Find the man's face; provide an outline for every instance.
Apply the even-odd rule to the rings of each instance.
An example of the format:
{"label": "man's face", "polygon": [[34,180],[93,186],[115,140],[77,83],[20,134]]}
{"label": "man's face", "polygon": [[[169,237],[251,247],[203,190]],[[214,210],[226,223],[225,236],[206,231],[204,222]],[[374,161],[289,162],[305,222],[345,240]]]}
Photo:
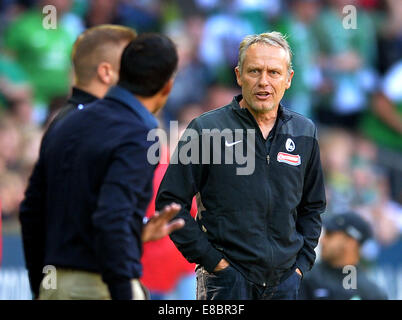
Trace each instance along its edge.
{"label": "man's face", "polygon": [[286,89],[290,87],[293,73],[288,73],[287,52],[282,48],[260,43],[257,43],[250,46],[246,51],[242,66],[235,68],[237,82],[242,89],[243,101],[243,107],[246,107],[257,113],[265,113],[273,110],[278,107]]}
{"label": "man's face", "polygon": [[333,263],[340,260],[344,255],[345,250],[348,243],[347,235],[343,232],[339,231],[329,232],[326,231],[322,237],[320,241],[321,245],[321,258],[325,261],[330,262],[328,263]]}
{"label": "man's face", "polygon": [[157,114],[165,105],[172,89],[174,84],[174,75],[165,85],[161,90],[163,91],[158,94],[158,98],[156,102],[155,109],[154,111],[153,109],[153,114]]}

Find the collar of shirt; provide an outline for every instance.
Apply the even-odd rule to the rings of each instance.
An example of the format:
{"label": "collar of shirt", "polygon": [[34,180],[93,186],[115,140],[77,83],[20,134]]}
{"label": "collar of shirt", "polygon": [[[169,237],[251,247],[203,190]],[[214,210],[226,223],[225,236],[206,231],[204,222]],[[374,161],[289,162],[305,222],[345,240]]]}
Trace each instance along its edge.
{"label": "collar of shirt", "polygon": [[124,88],[116,85],[109,89],[108,93],[106,94],[105,99],[110,99],[115,100],[128,106],[140,117],[143,122],[149,129],[153,129],[158,127],[158,123],[155,117],[149,110],[145,108],[137,98],[130,92]]}
{"label": "collar of shirt", "polygon": [[[274,126],[269,135],[265,141],[269,141],[272,140],[273,136],[274,136],[276,131],[281,127],[283,123],[287,122],[291,117],[287,109],[283,107],[282,104],[279,104],[276,121]],[[246,117],[252,121],[253,116],[247,108],[242,108],[239,103],[243,98],[241,94],[234,97],[232,103],[233,109],[239,114],[244,117]],[[255,120],[253,122],[257,123],[255,121]]]}
{"label": "collar of shirt", "polygon": [[68,103],[75,105],[76,107],[81,104],[84,105],[91,103],[99,98],[91,94],[76,87],[73,87],[72,90],[72,94],[70,98],[68,99]]}
{"label": "collar of shirt", "polygon": [[[243,98],[241,94],[233,97],[233,99],[232,104],[235,110],[239,111],[239,110],[247,113],[248,109],[246,108],[242,108],[239,103]],[[288,119],[290,115],[286,111],[280,102],[278,109],[277,116],[277,120],[278,118],[285,121],[288,120]]]}

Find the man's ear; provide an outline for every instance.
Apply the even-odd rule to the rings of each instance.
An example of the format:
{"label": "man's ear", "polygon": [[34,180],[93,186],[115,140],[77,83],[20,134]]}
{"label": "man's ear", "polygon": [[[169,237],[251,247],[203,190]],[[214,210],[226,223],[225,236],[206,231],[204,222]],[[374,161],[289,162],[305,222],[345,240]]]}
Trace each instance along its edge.
{"label": "man's ear", "polygon": [[240,70],[238,66],[236,66],[234,70],[235,70],[236,77],[237,83],[240,87],[242,86],[240,72]]}
{"label": "man's ear", "polygon": [[109,85],[113,84],[114,78],[114,72],[113,68],[111,64],[107,62],[102,62],[98,65],[97,70],[97,75],[100,81],[105,84],[108,85]]}
{"label": "man's ear", "polygon": [[291,85],[292,80],[294,73],[294,71],[292,71],[290,75],[289,75],[287,80],[286,89],[289,89]]}
{"label": "man's ear", "polygon": [[174,79],[172,78],[174,77],[170,78],[161,90],[161,92],[162,96],[166,96],[169,95],[172,89],[174,84]]}

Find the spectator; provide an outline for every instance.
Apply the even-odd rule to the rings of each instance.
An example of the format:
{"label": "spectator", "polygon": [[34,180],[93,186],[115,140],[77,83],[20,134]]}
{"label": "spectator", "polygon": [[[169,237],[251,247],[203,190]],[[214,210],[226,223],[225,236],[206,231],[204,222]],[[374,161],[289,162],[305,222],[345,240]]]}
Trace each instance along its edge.
{"label": "spectator", "polygon": [[169,121],[176,120],[180,112],[187,104],[196,103],[201,103],[205,98],[210,81],[210,75],[205,65],[197,59],[196,44],[186,31],[180,31],[170,30],[171,36],[177,47],[179,58],[179,64],[177,73],[175,79],[175,83],[166,105],[163,111],[164,120],[166,125],[169,125]]}
{"label": "spectator", "polygon": [[211,86],[210,86],[205,100],[204,107],[205,111],[209,111],[228,104],[228,100],[229,102],[231,97],[240,93],[240,89],[228,87],[218,83],[216,83]]}
{"label": "spectator", "polygon": [[21,129],[21,141],[18,159],[18,172],[24,182],[28,181],[29,176],[32,170],[39,155],[39,151],[42,137],[44,131],[34,126],[29,127],[25,127]]}
{"label": "spectator", "polygon": [[351,129],[355,129],[361,114],[368,101],[368,94],[373,86],[373,67],[376,56],[375,43],[375,27],[373,22],[363,9],[359,8],[356,17],[357,29],[345,29],[343,21],[344,17],[343,8],[347,5],[357,5],[356,0],[329,0],[330,7],[323,10],[316,22],[316,33],[319,44],[320,64],[323,70],[324,82],[322,89],[322,97],[318,112],[318,118],[320,122],[330,125],[342,126]]}
{"label": "spectator", "polygon": [[24,192],[24,183],[21,178],[18,174],[10,170],[0,173],[0,199],[2,199],[2,214],[4,219],[11,219],[17,216],[19,205],[23,198]]}
{"label": "spectator", "polygon": [[120,5],[118,8],[117,16],[121,19],[121,24],[126,25],[135,29],[139,32],[153,32],[160,31],[162,21],[161,11],[163,6],[167,6],[167,1],[162,2],[158,0],[136,1],[124,0],[126,1],[120,1]]}
{"label": "spectator", "polygon": [[27,75],[24,70],[18,62],[5,53],[0,48],[0,110],[7,110],[11,111],[17,122],[21,124],[28,125],[32,120],[32,89]]}
{"label": "spectator", "polygon": [[335,214],[349,210],[352,208],[354,196],[354,189],[351,174],[351,163],[354,147],[354,143],[353,136],[345,130],[337,128],[333,128],[325,130],[321,129],[320,138],[320,146],[323,168],[326,179],[326,193],[328,201],[326,213],[331,214]]}
{"label": "spectator", "polygon": [[402,113],[402,92],[401,88],[402,76],[402,60],[400,60],[386,73],[382,81],[380,88],[374,96],[372,107],[365,115],[362,120],[361,127],[363,134],[374,142],[379,147],[378,156],[378,161],[388,172],[391,185],[391,195],[394,200],[402,204]]}
{"label": "spectator", "polygon": [[74,40],[68,31],[60,24],[53,30],[48,30],[43,27],[42,22],[43,18],[42,9],[45,5],[52,5],[56,6],[57,12],[57,16],[60,17],[68,10],[71,0],[57,0],[47,1],[41,0],[37,6],[25,12],[9,25],[5,33],[4,42],[5,48],[14,54],[16,58],[26,72],[34,90],[35,111],[34,120],[39,123],[43,121],[46,115],[47,109],[47,105],[53,96],[67,93],[70,83],[70,59],[71,47]]}
{"label": "spectator", "polygon": [[402,206],[391,200],[388,182],[385,175],[381,173],[380,169],[375,170],[367,163],[362,161],[354,165],[353,176],[354,186],[360,201],[355,206],[357,212],[365,218],[371,225],[373,229],[373,235],[380,245],[386,247],[396,242],[402,234]]}
{"label": "spectator", "polygon": [[402,2],[398,0],[385,0],[386,14],[382,17],[378,37],[378,68],[381,74],[384,74],[393,65],[398,62],[402,56],[402,22],[401,18],[402,14]]}
{"label": "spectator", "polygon": [[18,159],[21,141],[21,134],[15,122],[11,117],[6,115],[0,117],[0,173],[6,170],[15,168]]}
{"label": "spectator", "polygon": [[280,7],[280,1],[274,0],[251,0],[253,1],[245,0],[234,0],[232,5],[234,10],[239,17],[250,25],[253,33],[261,33],[265,32],[270,29],[270,21],[272,17],[279,13]]}
{"label": "spectator", "polygon": [[[371,229],[368,223],[357,214],[353,212],[348,212],[325,219],[323,223],[325,231],[324,235],[320,238],[321,248],[321,259],[306,276],[302,282],[300,299],[362,300],[371,300],[375,299],[382,300],[386,299],[386,294],[366,276],[364,269],[359,264],[360,256],[359,252],[362,245],[365,241],[371,237]],[[344,273],[345,267],[348,267],[346,274]],[[349,272],[350,280],[347,278]]]}
{"label": "spectator", "polygon": [[101,0],[89,0],[89,7],[85,19],[85,24],[87,28],[90,28],[98,25],[107,24],[121,24],[121,23],[117,14],[117,9],[120,1]]}
{"label": "spectator", "polygon": [[0,197],[3,202],[3,217],[10,221],[15,221],[17,215],[20,202],[21,201],[28,176],[37,158],[42,131],[34,126],[19,125],[14,117],[8,113],[0,117]]}
{"label": "spectator", "polygon": [[320,84],[322,75],[317,63],[318,57],[318,43],[314,34],[313,25],[320,9],[320,4],[318,0],[291,0],[291,10],[289,14],[285,14],[277,26],[277,29],[288,36],[288,40],[292,48],[294,54],[293,61],[293,67],[295,71],[291,87],[286,93],[284,98],[286,103],[291,109],[308,117],[313,117],[313,99],[314,93]]}
{"label": "spectator", "polygon": [[[33,117],[32,94],[31,86],[27,82],[21,81],[16,81],[11,77],[5,77],[0,78],[0,109],[7,110],[19,125],[31,125],[33,121]],[[3,100],[5,104],[1,105],[1,100]],[[10,67],[12,64],[10,62]]]}
{"label": "spectator", "polygon": [[239,17],[230,2],[219,2],[219,9],[206,18],[199,50],[200,60],[205,63],[214,80],[216,80],[222,84],[236,87],[236,82],[233,70],[236,66],[237,62],[237,49],[238,45],[245,36],[249,34],[253,34],[253,29],[251,24],[246,20]]}

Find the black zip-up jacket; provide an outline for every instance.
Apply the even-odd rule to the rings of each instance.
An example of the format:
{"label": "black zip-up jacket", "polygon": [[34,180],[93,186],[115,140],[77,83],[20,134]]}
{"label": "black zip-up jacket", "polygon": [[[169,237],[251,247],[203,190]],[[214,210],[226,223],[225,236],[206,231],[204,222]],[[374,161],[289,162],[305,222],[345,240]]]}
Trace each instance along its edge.
{"label": "black zip-up jacket", "polygon": [[[321,214],[325,209],[326,201],[316,128],[312,121],[281,106],[278,110],[278,115],[272,139],[265,140],[254,118],[248,110],[240,107],[241,95],[234,98],[231,104],[204,114],[192,121],[180,140],[157,194],[156,203],[157,210],[174,201],[181,204],[183,209],[177,216],[186,220],[185,227],[171,234],[171,238],[185,258],[204,267],[208,272],[212,272],[221,259],[225,258],[249,280],[260,285],[276,285],[290,274],[297,266],[304,275],[312,266],[315,260],[315,249],[321,232]],[[247,164],[232,158],[234,164],[228,164],[223,160],[219,164],[211,158],[220,150],[223,156],[228,149],[237,147],[254,158],[255,167],[251,174],[239,174],[239,168],[245,168]],[[236,134],[221,139],[219,148],[214,147],[209,156],[205,154],[207,141],[204,133],[206,129],[231,130]],[[189,214],[193,195],[197,195],[198,211],[195,221]],[[251,139],[247,139],[247,130],[255,130],[255,144]],[[189,164],[184,154],[189,154],[192,160]],[[187,134],[194,129],[198,134]],[[241,128],[243,136],[236,133]],[[195,152],[198,145],[199,153]]]}

